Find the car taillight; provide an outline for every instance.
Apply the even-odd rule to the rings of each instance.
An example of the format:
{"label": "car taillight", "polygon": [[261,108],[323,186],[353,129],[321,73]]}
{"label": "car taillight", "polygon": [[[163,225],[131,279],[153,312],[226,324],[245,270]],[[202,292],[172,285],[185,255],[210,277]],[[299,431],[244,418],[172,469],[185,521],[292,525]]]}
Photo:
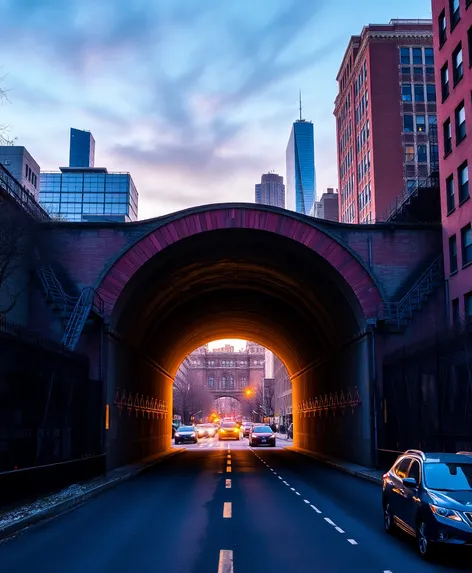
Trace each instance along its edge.
{"label": "car taillight", "polygon": [[389,477],[389,473],[385,473],[382,477],[383,480],[384,478],[384,480],[388,478]]}

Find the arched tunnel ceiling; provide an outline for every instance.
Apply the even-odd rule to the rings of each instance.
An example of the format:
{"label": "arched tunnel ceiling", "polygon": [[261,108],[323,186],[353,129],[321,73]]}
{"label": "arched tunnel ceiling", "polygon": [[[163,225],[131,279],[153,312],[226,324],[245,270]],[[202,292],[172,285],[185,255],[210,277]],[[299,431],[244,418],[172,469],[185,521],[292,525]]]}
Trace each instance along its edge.
{"label": "arched tunnel ceiling", "polygon": [[222,338],[241,338],[256,341],[270,349],[280,357],[291,374],[299,371],[359,331],[364,325],[364,316],[356,297],[341,275],[323,258],[307,247],[286,237],[265,231],[246,229],[225,229],[200,233],[176,242],[151,258],[130,279],[118,299],[112,317],[112,326],[129,341],[151,357],[163,368],[173,376],[184,357],[203,343]]}

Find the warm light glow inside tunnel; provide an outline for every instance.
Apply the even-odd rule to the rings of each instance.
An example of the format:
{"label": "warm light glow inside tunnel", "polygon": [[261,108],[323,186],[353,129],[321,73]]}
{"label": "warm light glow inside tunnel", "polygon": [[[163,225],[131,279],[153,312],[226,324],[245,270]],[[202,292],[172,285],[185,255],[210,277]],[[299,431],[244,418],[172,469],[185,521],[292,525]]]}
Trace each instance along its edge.
{"label": "warm light glow inside tunnel", "polygon": [[300,372],[320,356],[324,356],[363,327],[364,316],[354,293],[341,275],[322,257],[309,248],[286,237],[265,231],[242,229],[226,229],[206,232],[178,241],[145,263],[129,281],[117,302],[112,317],[112,325],[118,332],[148,355],[173,379],[183,359],[195,349],[213,340],[235,338],[255,341],[274,352],[282,361],[292,376]]}
{"label": "warm light glow inside tunnel", "polygon": [[[111,400],[118,388],[141,396],[158,396],[172,407],[172,384],[181,362],[194,350],[214,340],[240,339],[253,341],[272,351],[284,364],[292,381],[294,413],[297,404],[316,396],[362,387],[365,406],[361,419],[345,417],[342,431],[326,422],[320,425],[313,419],[294,417],[295,443],[305,448],[349,456],[357,463],[367,463],[370,445],[368,341],[364,335],[366,320],[361,302],[342,274],[324,257],[302,243],[269,231],[240,228],[229,228],[202,232],[176,241],[148,259],[127,281],[116,300],[111,317],[111,326],[121,339],[110,349],[108,362],[109,374],[108,392]],[[153,429],[122,419],[114,434],[110,432],[117,464],[170,446],[169,419]],[[351,264],[358,283],[367,284],[366,271],[358,272],[359,262]],[[351,254],[339,252],[339,247],[335,245],[339,257],[348,265]],[[362,454],[356,455],[357,444],[362,444]],[[145,449],[146,440],[158,444]]]}

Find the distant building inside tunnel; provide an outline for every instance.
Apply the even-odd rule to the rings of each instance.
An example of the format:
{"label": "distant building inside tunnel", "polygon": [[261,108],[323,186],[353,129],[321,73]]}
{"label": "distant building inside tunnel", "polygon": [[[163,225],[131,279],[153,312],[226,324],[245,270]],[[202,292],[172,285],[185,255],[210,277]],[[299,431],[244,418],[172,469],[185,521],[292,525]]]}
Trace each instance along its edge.
{"label": "distant building inside tunnel", "polygon": [[[188,384],[199,388],[202,393],[206,391],[211,393],[213,400],[234,398],[243,401],[245,397],[246,390],[250,389],[252,397],[261,392],[263,387],[265,356],[265,348],[256,343],[248,341],[244,349],[237,351],[232,345],[228,344],[220,348],[210,349],[209,345],[205,345],[192,352],[182,363],[175,377],[176,384],[186,380]],[[174,400],[176,397],[176,388],[174,388]]]}

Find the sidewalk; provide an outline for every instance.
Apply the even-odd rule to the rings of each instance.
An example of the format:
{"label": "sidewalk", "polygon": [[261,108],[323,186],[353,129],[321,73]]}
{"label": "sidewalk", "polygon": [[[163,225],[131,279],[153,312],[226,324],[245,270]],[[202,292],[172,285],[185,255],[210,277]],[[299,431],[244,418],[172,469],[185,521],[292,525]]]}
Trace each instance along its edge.
{"label": "sidewalk", "polygon": [[277,439],[281,439],[287,442],[288,443],[293,443],[293,439],[287,437],[287,434],[276,433],[276,435]]}
{"label": "sidewalk", "polygon": [[300,448],[298,448],[288,445],[293,442],[291,439],[285,449],[313,458],[339,470],[349,474],[372,482],[378,485],[382,485],[382,477],[385,472],[384,470],[377,470],[341,460],[319,453],[314,452]]}
{"label": "sidewalk", "polygon": [[105,476],[100,476],[88,481],[71,485],[60,491],[49,495],[30,503],[10,508],[0,509],[0,540],[10,536],[36,523],[61,514],[111,488],[145,471],[169,457],[183,452],[186,448],[172,448],[166,452],[148,457],[140,462],[112,470]]}

